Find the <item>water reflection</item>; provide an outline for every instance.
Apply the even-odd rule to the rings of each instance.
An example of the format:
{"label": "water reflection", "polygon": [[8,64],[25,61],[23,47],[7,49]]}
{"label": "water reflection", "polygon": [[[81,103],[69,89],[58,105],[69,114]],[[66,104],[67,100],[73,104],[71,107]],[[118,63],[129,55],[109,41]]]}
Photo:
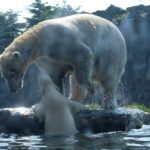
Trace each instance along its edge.
{"label": "water reflection", "polygon": [[42,136],[25,136],[13,134],[9,135],[3,134],[0,135],[0,150],[146,150],[150,149],[150,126],[143,126],[143,128],[141,129],[136,130],[132,130],[128,132],[117,132],[94,134],[86,133],[88,134],[78,134],[73,136],[57,137],[51,137],[47,138]]}
{"label": "water reflection", "polygon": [[126,134],[126,136],[124,137],[124,141],[125,140],[128,147],[141,150],[146,150],[150,149],[150,126],[145,126],[144,124],[143,128],[137,130],[137,129],[132,130]]}

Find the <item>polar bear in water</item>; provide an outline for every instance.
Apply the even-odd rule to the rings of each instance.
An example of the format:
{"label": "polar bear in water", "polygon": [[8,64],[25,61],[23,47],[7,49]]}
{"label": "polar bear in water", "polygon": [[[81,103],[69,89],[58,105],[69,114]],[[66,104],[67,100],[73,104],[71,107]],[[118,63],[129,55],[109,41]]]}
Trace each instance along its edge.
{"label": "polar bear in water", "polygon": [[49,76],[44,73],[40,74],[40,82],[41,88],[40,86],[42,97],[42,99],[40,103],[33,106],[33,110],[35,115],[38,119],[40,121],[44,121],[45,127],[45,135],[51,136],[52,135],[67,135],[76,133],[77,131],[74,120],[73,115],[73,114],[86,108],[84,105],[74,101],[71,101],[64,96],[58,92],[57,88],[49,77]]}

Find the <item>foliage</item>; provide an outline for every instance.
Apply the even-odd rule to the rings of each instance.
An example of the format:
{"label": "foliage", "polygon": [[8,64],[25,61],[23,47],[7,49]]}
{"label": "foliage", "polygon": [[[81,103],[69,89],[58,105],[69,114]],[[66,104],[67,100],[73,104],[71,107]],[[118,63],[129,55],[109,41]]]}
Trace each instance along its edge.
{"label": "foliage", "polygon": [[18,14],[13,12],[14,11],[8,11],[4,13],[0,12],[0,51],[4,50],[4,49],[16,36],[20,34],[22,30],[21,30],[24,26],[24,24],[22,23],[18,23]]}
{"label": "foliage", "polygon": [[0,51],[1,53],[4,49],[6,47],[12,42],[15,37],[22,33],[22,31],[26,28],[28,28],[36,24],[41,21],[48,19],[65,16],[77,13],[79,10],[79,8],[75,9],[74,9],[69,5],[67,4],[65,0],[63,1],[63,5],[61,6],[58,5],[54,6],[50,6],[46,3],[43,3],[42,0],[35,0],[29,7],[28,9],[29,11],[32,15],[30,18],[26,18],[26,23],[19,23],[18,20],[18,12],[9,11],[2,13],[4,12],[0,12]]}
{"label": "foliage", "polygon": [[[134,103],[124,106],[131,109],[139,109],[145,112],[146,112],[150,113],[150,108],[146,107],[144,104],[136,103],[134,101]],[[98,110],[102,108],[100,104],[95,103],[91,103],[91,104],[86,105],[88,109],[98,109]]]}
{"label": "foliage", "polygon": [[128,18],[129,14],[130,13],[125,13],[121,15],[116,15],[112,20],[113,23],[117,25],[120,25],[122,22],[123,21]]}
{"label": "foliage", "polygon": [[101,109],[101,105],[96,103],[93,103],[86,105],[88,109],[99,109],[97,110]]}
{"label": "foliage", "polygon": [[69,5],[65,2],[67,1],[63,1],[63,5],[61,6],[58,5],[54,6],[49,6],[48,3],[43,3],[42,0],[35,0],[29,7],[28,9],[29,11],[32,15],[32,17],[30,18],[26,18],[27,22],[27,28],[28,28],[38,23],[39,22],[43,21],[43,20],[55,18],[58,17],[56,18],[60,17],[70,15],[77,13],[77,12],[79,9],[80,8],[74,9]]}
{"label": "foliage", "polygon": [[138,103],[134,103],[130,105],[128,105],[125,107],[131,108],[143,110],[145,112],[149,112],[150,114],[150,108],[147,107],[143,104]]}
{"label": "foliage", "polygon": [[54,17],[57,18],[55,17],[59,18],[57,17],[62,17],[75,14],[79,13],[80,9],[80,7],[78,7],[74,9],[69,5],[67,4],[66,0],[63,0],[63,5],[61,6],[57,5],[55,10],[55,14]]}
{"label": "foliage", "polygon": [[32,15],[32,17],[30,18],[26,18],[27,22],[27,27],[30,27],[36,24],[41,21],[46,20],[44,19],[49,19],[53,18],[55,10],[55,7],[51,6],[48,6],[47,3],[43,3],[42,0],[35,0],[35,2],[34,2],[30,5],[28,9],[29,11]]}

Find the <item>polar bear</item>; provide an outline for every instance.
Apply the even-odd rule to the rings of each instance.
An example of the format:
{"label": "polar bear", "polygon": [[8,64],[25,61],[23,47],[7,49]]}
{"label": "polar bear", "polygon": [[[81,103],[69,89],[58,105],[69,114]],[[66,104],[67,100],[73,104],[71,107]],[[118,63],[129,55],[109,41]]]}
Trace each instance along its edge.
{"label": "polar bear", "polygon": [[83,89],[85,89],[89,92],[93,93],[93,81],[100,83],[104,90],[104,95],[106,95],[106,99],[104,104],[104,108],[109,109],[113,109],[117,107],[117,102],[115,96],[117,87],[120,81],[126,62],[126,44],[124,39],[122,35],[116,26],[111,22],[107,20],[97,16],[90,14],[78,14],[62,18],[47,20],[39,23],[28,30],[14,40],[5,50],[2,54],[1,59],[1,71],[3,76],[6,80],[9,88],[11,92],[15,92],[19,90],[23,85],[23,78],[27,69],[29,65],[35,62],[40,69],[50,76],[53,82],[60,87],[60,93],[61,91],[61,80],[67,71],[72,71],[78,84]]}
{"label": "polar bear", "polygon": [[73,114],[79,111],[86,109],[86,108],[84,105],[74,101],[71,101],[64,96],[59,93],[57,89],[57,87],[52,81],[49,76],[44,73],[41,73],[40,76],[40,86],[42,97],[42,99],[40,103],[35,105],[32,107],[35,115],[39,120],[40,122],[43,121],[44,121],[45,127],[45,134],[46,136],[61,135],[68,135],[76,133],[77,131],[73,117]]}

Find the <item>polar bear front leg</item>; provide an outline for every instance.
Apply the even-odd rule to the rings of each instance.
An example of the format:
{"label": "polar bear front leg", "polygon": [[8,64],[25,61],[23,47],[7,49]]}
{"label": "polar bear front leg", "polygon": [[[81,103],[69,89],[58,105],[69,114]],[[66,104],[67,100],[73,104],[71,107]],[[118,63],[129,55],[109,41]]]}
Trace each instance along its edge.
{"label": "polar bear front leg", "polygon": [[70,82],[70,94],[69,98],[72,100],[80,102],[83,102],[85,97],[85,93],[86,93],[85,89],[81,88],[78,84],[75,78],[75,76],[73,73],[72,76],[71,74],[69,78]]}
{"label": "polar bear front leg", "polygon": [[81,42],[77,43],[76,42],[76,46],[75,44],[74,47],[73,51],[76,52],[74,56],[74,52],[70,57],[72,58],[70,63],[73,65],[74,72],[75,78],[77,82],[80,87],[85,89],[89,91],[87,92],[93,92],[92,77],[94,61],[95,61],[95,57],[92,51],[88,46]]}

